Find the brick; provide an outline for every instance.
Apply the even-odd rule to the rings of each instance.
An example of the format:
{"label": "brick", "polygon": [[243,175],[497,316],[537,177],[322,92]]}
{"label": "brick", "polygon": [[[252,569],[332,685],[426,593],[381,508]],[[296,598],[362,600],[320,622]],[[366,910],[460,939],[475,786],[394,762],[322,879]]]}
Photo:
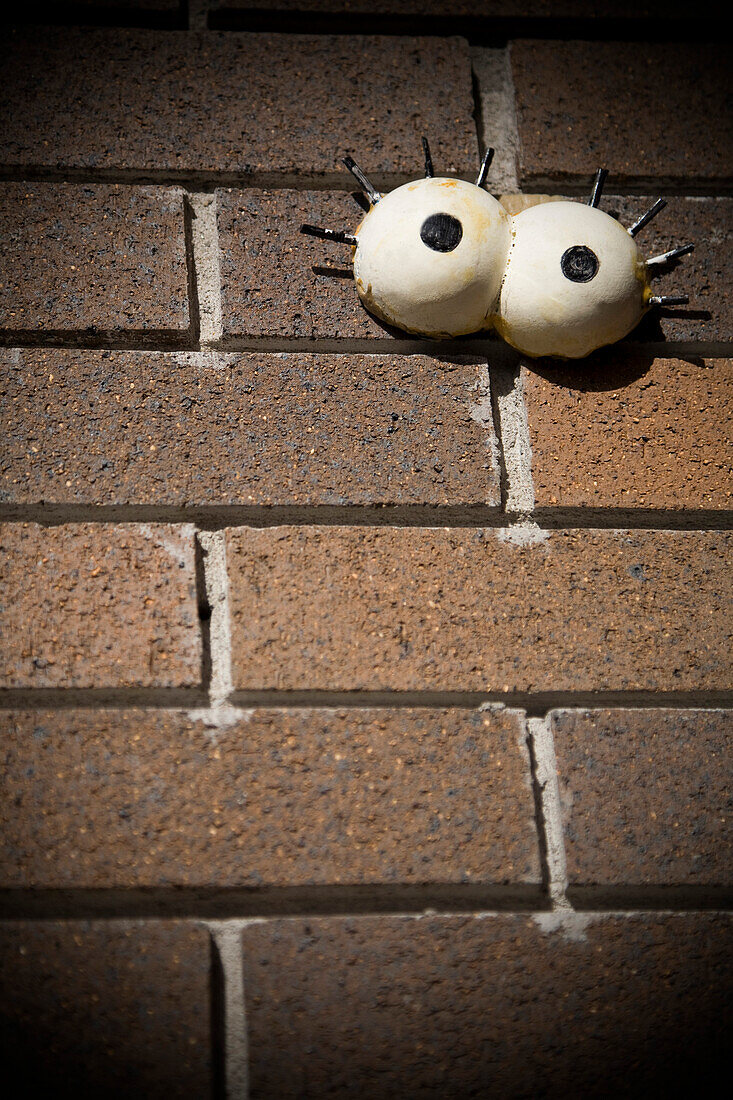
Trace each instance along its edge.
{"label": "brick", "polygon": [[722,689],[730,685],[728,627],[731,578],[725,563],[731,536],[725,532],[569,530],[529,537],[493,530],[391,528],[283,528],[235,530],[227,532],[234,681],[238,689],[577,691]]}
{"label": "brick", "polygon": [[152,1098],[212,1096],[212,1069],[209,1045],[211,1012],[209,987],[210,947],[207,930],[191,924],[167,922],[44,922],[7,922],[0,925],[0,949],[4,963],[0,969],[0,1021],[3,1068],[9,1080],[23,1081],[23,1096],[108,1097],[121,1099],[135,1093]]}
{"label": "brick", "polygon": [[21,7],[6,7],[0,14],[0,24],[20,25],[30,23],[48,25],[81,23],[85,25],[127,25],[165,27],[179,27],[183,25],[180,0],[29,0]]}
{"label": "brick", "polygon": [[733,886],[730,777],[731,712],[654,710],[555,711],[552,721],[564,818],[567,867],[571,887],[660,885],[726,887]]}
{"label": "brick", "polygon": [[0,499],[16,503],[50,503],[206,505],[326,505],[363,504],[498,505],[500,498],[486,366],[421,356],[270,355],[261,353],[225,356],[218,370],[194,354],[12,349],[0,353],[0,430],[6,441],[0,461]]}
{"label": "brick", "polygon": [[252,1096],[259,1097],[419,1097],[478,1096],[527,1097],[680,1095],[690,1087],[704,1094],[715,1092],[715,1078],[728,1064],[731,967],[731,920],[726,914],[699,914],[610,916],[550,913],[533,915],[442,916],[317,919],[250,924],[242,933]]}
{"label": "brick", "polygon": [[385,338],[392,331],[369,314],[360,303],[352,274],[351,249],[299,233],[303,223],[353,231],[363,218],[363,210],[348,192],[277,190],[226,190],[217,192],[221,274],[223,332],[226,337]]}
{"label": "brick", "polygon": [[201,644],[196,598],[193,531],[192,526],[72,524],[50,528],[28,523],[0,525],[0,604],[7,602],[2,642],[3,688],[180,687],[198,685],[201,679]]}
{"label": "brick", "polygon": [[540,890],[540,870],[532,791],[522,722],[513,714],[442,710],[369,710],[327,711],[258,709],[213,731],[194,715],[167,711],[86,711],[12,712],[3,719],[5,764],[1,801],[0,881],[5,888],[224,887],[454,883],[507,884]]}
{"label": "brick", "polygon": [[28,0],[21,10],[7,11],[7,21],[14,24],[35,21],[43,17],[48,22],[72,22],[83,13],[85,22],[89,19],[96,18],[101,20],[108,19],[113,22],[116,16],[122,18],[161,17],[168,16],[167,25],[175,25],[180,8],[180,0]]}
{"label": "brick", "polygon": [[440,170],[475,170],[476,144],[468,44],[461,39],[191,33],[57,28],[14,32],[2,61],[3,93],[0,102],[0,161],[17,169],[33,166],[202,173],[224,172],[239,177],[253,172],[324,176],[342,175],[341,157],[350,150],[377,183],[382,175],[413,173],[422,165],[421,134],[429,134]]}
{"label": "brick", "polygon": [[[689,16],[689,9],[675,0],[653,0],[641,3],[630,0],[605,0],[589,8],[583,0],[460,0],[351,0],[345,12],[343,0],[257,0],[257,12],[308,12],[352,16],[381,14],[397,16],[447,17],[454,20],[463,16],[473,20],[492,21],[503,18],[538,19],[564,19],[581,17],[594,23],[609,17],[616,19],[644,19],[653,16],[663,16],[668,20]],[[210,0],[211,26],[235,26],[237,16],[245,18],[253,9],[253,0]]]}
{"label": "brick", "polygon": [[596,507],[724,510],[732,506],[730,474],[733,452],[725,429],[733,411],[733,373],[731,360],[692,359],[655,359],[643,354],[615,350],[579,367],[534,365],[521,369],[529,426],[536,507]]}
{"label": "brick", "polygon": [[[733,241],[733,199],[669,197],[667,207],[639,233],[637,240],[646,259],[681,245],[694,242],[695,251],[670,264],[655,269],[651,284],[655,294],[689,294],[689,305],[652,310],[628,339],[637,340],[663,340],[724,342],[733,340],[733,309],[728,291],[733,275],[731,248]],[[603,207],[618,216],[625,226],[632,225],[655,201],[656,195],[623,198],[609,195]]]}
{"label": "brick", "polygon": [[107,335],[138,330],[178,336],[181,342],[189,324],[182,191],[172,188],[8,182],[0,184],[0,237],[4,240],[0,310],[0,328],[18,332],[79,330]]}
{"label": "brick", "polygon": [[86,9],[111,9],[115,10],[124,9],[130,9],[136,12],[177,12],[180,6],[178,0],[69,0],[69,4],[75,7],[82,6]]}
{"label": "brick", "polygon": [[[520,143],[520,178],[524,186],[554,182],[591,182],[598,166],[607,166],[616,182],[671,181],[685,189],[690,183],[711,188],[730,184],[730,155],[733,133],[725,108],[725,90],[729,85],[729,61],[725,45],[692,42],[662,43],[516,40],[511,45],[512,72],[515,86]],[[700,121],[715,117],[715,140],[711,141],[708,128]]]}

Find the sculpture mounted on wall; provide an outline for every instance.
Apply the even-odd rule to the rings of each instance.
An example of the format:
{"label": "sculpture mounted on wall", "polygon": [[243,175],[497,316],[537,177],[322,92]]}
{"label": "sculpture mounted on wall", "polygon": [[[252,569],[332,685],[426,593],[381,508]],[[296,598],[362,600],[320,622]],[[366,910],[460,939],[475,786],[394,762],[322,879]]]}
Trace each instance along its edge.
{"label": "sculpture mounted on wall", "polygon": [[644,260],[635,237],[667,203],[661,198],[628,230],[598,207],[607,172],[599,168],[589,202],[560,201],[535,205],[512,216],[484,188],[494,150],[488,149],[474,184],[459,179],[435,177],[428,142],[424,137],[425,178],[403,185],[384,195],[376,190],[351,156],[343,159],[368,199],[370,209],[352,234],[303,224],[302,232],[351,246],[356,287],[364,306],[379,319],[406,332],[433,338],[445,338],[495,329],[505,341],[526,355],[580,358],[627,335],[652,307],[687,304],[687,296],[658,296],[652,293],[648,271],[692,251],[691,243]]}

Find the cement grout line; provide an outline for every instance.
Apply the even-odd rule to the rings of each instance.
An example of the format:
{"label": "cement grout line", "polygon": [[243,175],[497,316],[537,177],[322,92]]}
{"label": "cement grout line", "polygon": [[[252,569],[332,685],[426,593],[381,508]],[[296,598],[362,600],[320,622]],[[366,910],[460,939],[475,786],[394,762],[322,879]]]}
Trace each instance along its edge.
{"label": "cement grout line", "polygon": [[[206,891],[180,885],[159,889],[135,886],[108,890],[15,888],[0,890],[0,921],[103,921],[194,921],[211,928],[225,923],[238,928],[274,921],[344,918],[378,918],[396,916],[472,916],[478,913],[513,914],[550,923],[597,913],[633,914],[641,911],[679,913],[733,910],[733,890],[729,887],[602,887],[581,891],[574,904],[554,905],[544,882],[534,887],[482,887],[434,885],[392,887],[379,884],[368,886],[305,886],[259,891],[248,888],[223,890],[213,887]],[[219,1021],[220,1046],[224,1046],[227,992],[221,979],[215,1008]],[[243,1014],[235,1005],[232,1023],[235,1035]]]}
{"label": "cement grout line", "polygon": [[503,482],[502,491],[504,511],[526,518],[534,510],[535,498],[531,467],[531,445],[527,412],[524,397],[520,362],[508,366],[503,363],[490,366],[493,398],[503,465]]}
{"label": "cement grout line", "polygon": [[59,710],[72,709],[116,710],[121,709],[140,709],[170,711],[186,711],[189,717],[223,727],[239,719],[249,719],[254,708],[295,710],[393,709],[450,709],[473,710],[498,707],[524,711],[531,717],[543,717],[552,710],[640,710],[717,711],[725,713],[733,709],[733,693],[724,691],[660,692],[644,691],[562,692],[516,693],[509,695],[499,691],[349,691],[327,690],[281,691],[274,689],[234,691],[225,703],[213,706],[200,689],[83,689],[71,688],[45,689],[1,688],[0,693],[0,710],[39,709]]}
{"label": "cement grout line", "polygon": [[231,659],[231,638],[229,618],[228,593],[229,589],[226,560],[225,535],[223,531],[197,531],[197,538],[203,551],[204,582],[210,615],[209,631],[210,663],[209,708],[223,720],[236,719],[238,712],[230,714],[235,709],[226,705],[233,690]]}
{"label": "cement grout line", "polygon": [[353,10],[336,10],[334,5],[300,5],[294,4],[291,8],[266,8],[253,2],[249,7],[213,6],[211,13],[212,29],[225,32],[355,36],[367,35],[445,37],[460,36],[474,43],[504,44],[521,38],[570,41],[580,39],[595,43],[614,41],[642,43],[719,41],[726,31],[720,18],[678,20],[636,15],[624,15],[599,18],[585,15],[527,14],[497,14],[496,9],[507,5],[484,5],[492,11],[466,14],[445,11],[422,15],[416,30],[416,15],[397,11]]}
{"label": "cement grout line", "polygon": [[544,718],[550,711],[574,709],[631,709],[726,710],[733,707],[733,695],[730,691],[684,692],[649,691],[642,689],[633,691],[525,692],[505,693],[498,691],[452,691],[444,690],[386,691],[292,690],[240,690],[233,693],[232,699],[247,707],[320,707],[341,709],[353,707],[457,708],[470,710],[497,706],[524,711],[531,717]]}
{"label": "cement grout line", "polygon": [[208,19],[210,7],[209,0],[187,0],[186,9],[187,7],[186,29],[190,31],[206,31],[210,29],[208,25]]}
{"label": "cement grout line", "polygon": [[[376,357],[421,355],[440,360],[456,357],[489,359],[498,364],[514,364],[519,356],[516,351],[495,336],[485,336],[479,333],[474,337],[460,337],[444,341],[396,337],[352,338],[348,337],[326,338],[225,336],[216,342],[218,357],[209,352],[209,363],[223,367],[244,353],[259,353],[283,356],[298,354],[371,355]],[[16,353],[39,349],[128,352],[168,355],[203,355],[191,343],[190,332],[138,331],[97,334],[89,334],[79,330],[16,330],[0,329],[0,350]],[[663,341],[645,342],[625,340],[613,345],[618,353],[668,359],[693,356],[714,360],[733,357],[733,341]]]}
{"label": "cement grout line", "polygon": [[572,907],[566,896],[568,884],[562,815],[553,736],[550,725],[550,716],[542,718],[527,718],[527,724],[536,766],[536,779],[540,794],[544,829],[545,853],[548,875],[548,890],[554,911],[571,912]]}
{"label": "cement grout line", "polygon": [[[218,188],[241,190],[353,191],[353,179],[341,168],[331,172],[249,171],[161,168],[100,168],[96,169],[33,164],[13,166],[0,164],[0,182],[47,183],[67,183],[91,186],[99,184],[181,187],[193,192],[209,193]],[[708,180],[670,179],[655,177],[634,177],[615,180],[607,198],[662,196],[705,203],[733,199],[733,189],[724,183],[715,188]],[[522,185],[505,192],[497,187],[492,166],[487,190],[496,197],[508,193],[523,195],[548,194],[588,198],[588,177],[573,179],[549,175],[523,180]],[[379,190],[388,191],[415,180],[416,172],[399,172],[369,173]],[[473,167],[456,173],[454,177],[474,183],[477,170]],[[497,144],[496,131],[492,128],[486,132],[499,157],[500,150]]]}
{"label": "cement grout line", "polygon": [[517,156],[519,145],[519,138],[515,104],[515,96],[510,61],[509,48],[499,49],[473,47],[470,51],[476,99],[476,112],[479,143],[482,155],[488,147],[495,148],[495,153],[489,174],[488,187],[492,193],[509,194],[519,191],[517,172]]}
{"label": "cement grout line", "polygon": [[503,512],[496,506],[483,503],[467,503],[455,505],[376,503],[370,504],[264,504],[179,505],[162,502],[156,504],[26,503],[0,503],[0,523],[35,523],[48,528],[70,524],[193,524],[202,530],[212,531],[239,526],[260,529],[284,526],[361,527],[433,530],[446,528],[494,530],[500,540],[528,544],[545,540],[549,533],[567,531],[591,531],[624,532],[629,530],[665,533],[727,533],[733,526],[733,512],[729,511],[642,509],[536,509],[530,519],[525,513]]}
{"label": "cement grout line", "polygon": [[199,312],[199,340],[202,347],[213,347],[222,340],[222,317],[220,255],[217,220],[217,194],[188,192],[188,200],[191,211],[191,236]]}
{"label": "cement grout line", "polygon": [[243,973],[241,931],[248,921],[236,920],[210,921],[208,927],[214,940],[223,972],[224,1000],[225,1087],[227,1100],[249,1100],[249,1053]]}

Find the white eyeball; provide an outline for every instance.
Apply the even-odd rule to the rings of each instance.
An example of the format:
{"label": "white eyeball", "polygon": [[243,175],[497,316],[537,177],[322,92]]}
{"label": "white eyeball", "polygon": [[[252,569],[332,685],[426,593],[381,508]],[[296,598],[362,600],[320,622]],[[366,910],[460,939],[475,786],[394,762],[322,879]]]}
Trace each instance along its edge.
{"label": "white eyeball", "polygon": [[448,337],[472,333],[491,325],[510,246],[510,218],[501,205],[480,187],[458,179],[428,178],[406,184],[383,196],[364,218],[356,233],[357,245],[354,261],[354,274],[358,292],[365,306],[379,318],[406,331],[433,337]]}
{"label": "white eyeball", "polygon": [[512,218],[513,238],[499,300],[495,328],[508,343],[529,356],[557,356],[577,359],[630,333],[645,312],[650,294],[644,261],[632,236],[614,219],[597,208],[574,202],[552,202],[528,208]]}

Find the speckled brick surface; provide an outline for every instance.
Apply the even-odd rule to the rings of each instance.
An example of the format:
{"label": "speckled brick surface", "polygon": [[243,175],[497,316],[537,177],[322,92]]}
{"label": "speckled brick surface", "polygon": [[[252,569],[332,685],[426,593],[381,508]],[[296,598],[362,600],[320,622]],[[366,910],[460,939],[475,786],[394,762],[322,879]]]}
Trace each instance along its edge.
{"label": "speckled brick surface", "polygon": [[[81,22],[107,19],[114,25],[116,17],[123,26],[126,20],[150,17],[156,25],[174,26],[179,21],[175,18],[180,14],[180,0],[29,0],[22,8],[8,9],[0,17],[1,21],[16,24],[27,22],[73,22],[75,18]],[[212,0],[204,0],[205,4]]]}
{"label": "speckled brick surface", "polygon": [[[162,1100],[212,1096],[212,1057],[210,1051],[210,947],[207,929],[185,922],[25,922],[0,923],[0,1051],[7,1079],[14,1094],[33,1098],[45,1096],[126,1098],[133,1094]],[[22,1091],[15,1094],[13,1079]]]}
{"label": "speckled brick surface", "polygon": [[616,349],[596,357],[593,364],[528,363],[521,375],[527,410],[532,459],[531,466],[537,508],[569,507],[658,508],[673,511],[684,509],[730,509],[733,499],[730,472],[733,456],[727,425],[733,412],[733,362],[692,357],[661,360]]}
{"label": "speckled brick surface", "polygon": [[[607,167],[619,181],[655,180],[676,182],[683,193],[693,183],[713,188],[730,182],[730,162],[733,140],[730,112],[727,108],[730,91],[728,51],[723,44],[639,42],[598,42],[515,40],[511,45],[512,72],[515,87],[520,143],[520,180],[528,187],[546,181],[591,181],[598,166]],[[714,141],[704,120],[714,120]]]}
{"label": "speckled brick surface", "polygon": [[498,471],[486,365],[421,356],[236,354],[224,357],[216,366],[189,354],[0,349],[0,432],[6,437],[0,464],[0,499],[15,502],[153,503],[183,505],[499,504]]}
{"label": "speckled brick surface", "polygon": [[[654,268],[651,283],[655,294],[664,295],[689,294],[689,305],[652,310],[630,336],[630,340],[720,342],[733,340],[733,310],[728,289],[733,279],[733,198],[685,198],[669,196],[666,207],[635,238],[646,259],[688,243],[696,245],[694,252],[666,265]],[[656,194],[623,198],[610,194],[602,203],[604,209],[618,216],[625,226],[631,226],[656,201]]]}
{"label": "speckled brick surface", "polygon": [[46,31],[20,29],[9,36],[0,59],[4,76],[0,105],[0,164],[17,167],[50,166],[195,172],[333,174],[344,154],[350,151],[369,173],[403,173],[422,163],[420,135],[429,133],[437,162],[452,170],[473,171],[477,157],[468,44],[459,38],[359,37],[198,33],[52,28]]}
{"label": "speckled brick surface", "polygon": [[[342,0],[257,0],[257,11],[351,13],[461,17],[491,20],[504,17],[555,19],[582,17],[591,20],[609,17],[631,19],[662,15],[667,19],[681,17],[683,7],[678,0],[654,0],[636,3],[631,0],[605,0],[590,7],[582,0],[483,0],[351,0],[346,6]],[[210,0],[210,9],[213,19],[217,24],[220,16],[226,17],[236,13],[245,13],[253,8],[255,0]]]}
{"label": "speckled brick surface", "polygon": [[362,307],[353,280],[351,247],[300,234],[302,223],[354,232],[365,213],[348,191],[244,190],[228,189],[217,192],[219,238],[221,254],[222,316],[225,336],[274,336],[318,338],[388,338],[390,331]]}
{"label": "speckled brick surface", "polygon": [[730,687],[729,633],[731,578],[726,563],[731,538],[726,532],[618,531],[555,531],[521,546],[499,530],[283,527],[269,530],[238,529],[227,532],[234,677],[237,688],[546,691],[723,689]]}
{"label": "speckled brick surface", "polygon": [[26,183],[0,182],[0,238],[3,247],[0,262],[0,330],[23,331],[81,330],[102,335],[140,330],[182,335],[189,326],[189,313],[184,228],[183,192],[176,188],[141,187],[34,182]]}
{"label": "speckled brick surface", "polygon": [[190,526],[73,524],[49,528],[30,523],[0,525],[0,604],[5,607],[0,644],[3,672],[0,684],[3,688],[172,687],[194,686],[201,681],[201,641],[196,599],[193,530]]}
{"label": "speckled brick surface", "polygon": [[1,787],[0,881],[3,887],[224,886],[277,886],[394,883],[463,883],[535,885],[539,897],[540,867],[528,757],[522,722],[514,715],[463,711],[407,710],[258,710],[216,728],[209,719],[180,712],[131,711],[11,712],[3,720],[6,765]]}
{"label": "speckled brick surface", "polygon": [[554,712],[552,722],[565,829],[565,842],[568,876],[571,888],[602,885],[733,886],[733,807],[730,790],[730,763],[733,715],[730,711],[605,710]]}
{"label": "speckled brick surface", "polygon": [[252,1097],[425,1097],[474,1096],[531,1097],[680,1095],[682,1090],[715,1091],[716,1074],[725,1070],[729,1038],[727,1014],[731,980],[731,922],[728,916],[695,914],[619,917],[570,914],[564,926],[558,913],[527,916],[314,919],[250,925],[243,934]]}
{"label": "speckled brick surface", "polygon": [[[732,672],[730,487],[732,139],[729,66],[721,15],[665,0],[482,0],[29,0],[0,42],[0,918],[0,1055],[7,1091],[24,1099],[313,1100],[715,1098],[728,1077],[733,951],[729,769]],[[578,362],[528,360],[487,332],[483,341],[419,342],[370,318],[355,294],[350,248],[300,234],[303,222],[354,232],[366,206],[341,158],[350,153],[382,192],[423,174],[422,134],[429,138],[436,174],[476,179],[480,140],[498,148],[487,182],[510,213],[569,194],[586,203],[597,167],[611,169],[601,207],[628,227],[663,193],[669,205],[637,237],[645,259],[692,242],[693,253],[653,272],[654,293],[689,296],[689,305],[651,311],[624,341]]]}

